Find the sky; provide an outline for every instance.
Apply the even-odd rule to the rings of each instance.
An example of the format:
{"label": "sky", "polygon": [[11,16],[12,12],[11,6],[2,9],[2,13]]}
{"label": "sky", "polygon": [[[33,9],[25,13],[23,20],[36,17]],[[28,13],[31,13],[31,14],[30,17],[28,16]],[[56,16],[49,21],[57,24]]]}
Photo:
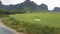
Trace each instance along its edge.
{"label": "sky", "polygon": [[[30,0],[33,1],[37,4],[39,5],[43,3],[47,5],[48,5],[48,9],[51,10],[53,10],[55,6],[56,7],[60,7],[60,0]],[[24,2],[25,0],[0,0],[1,1],[3,1],[1,2],[5,5],[14,4],[15,6],[15,4]]]}

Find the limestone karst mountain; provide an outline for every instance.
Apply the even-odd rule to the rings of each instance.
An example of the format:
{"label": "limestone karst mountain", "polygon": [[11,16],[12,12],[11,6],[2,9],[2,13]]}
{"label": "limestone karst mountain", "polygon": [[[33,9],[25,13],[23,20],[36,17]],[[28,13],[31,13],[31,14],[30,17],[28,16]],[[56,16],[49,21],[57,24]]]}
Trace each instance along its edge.
{"label": "limestone karst mountain", "polygon": [[38,5],[32,1],[28,0],[27,0],[22,3],[15,5],[3,5],[0,0],[0,11],[1,9],[6,10],[22,10],[31,12],[35,11],[39,11],[43,10],[47,11],[48,9],[47,5],[44,4]]}
{"label": "limestone karst mountain", "polygon": [[59,7],[55,7],[53,11],[59,12],[60,10],[60,8]]}

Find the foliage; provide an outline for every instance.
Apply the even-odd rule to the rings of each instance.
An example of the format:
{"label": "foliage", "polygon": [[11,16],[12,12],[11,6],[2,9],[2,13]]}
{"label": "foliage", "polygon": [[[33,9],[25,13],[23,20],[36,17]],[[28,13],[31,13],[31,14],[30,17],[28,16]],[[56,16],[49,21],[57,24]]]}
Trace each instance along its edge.
{"label": "foliage", "polygon": [[5,17],[9,16],[8,15],[6,11],[4,10],[0,10],[0,18]]}
{"label": "foliage", "polygon": [[[59,17],[60,13],[56,12],[58,13],[52,12],[53,13],[49,12],[51,13],[47,12],[45,13],[36,13],[24,14],[20,14],[10,15],[10,17],[4,17],[3,20],[4,24],[5,24],[12,28],[17,30],[19,32],[24,32],[28,34],[60,34],[60,15]],[[41,19],[41,21],[34,21],[34,19]]]}

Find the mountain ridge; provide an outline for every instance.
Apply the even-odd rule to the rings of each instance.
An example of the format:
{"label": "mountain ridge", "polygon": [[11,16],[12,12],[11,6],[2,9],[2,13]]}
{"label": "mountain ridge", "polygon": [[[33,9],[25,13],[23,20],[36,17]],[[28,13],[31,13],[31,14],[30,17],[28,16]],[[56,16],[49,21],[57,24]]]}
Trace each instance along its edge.
{"label": "mountain ridge", "polygon": [[[48,8],[48,6],[47,5],[42,3],[41,5],[38,5],[34,2],[29,0],[25,0],[24,2],[19,4],[13,5],[3,5],[1,1],[0,2],[0,10],[20,10],[21,12],[21,10],[33,12],[34,11],[39,11],[37,12],[44,11],[49,11]],[[58,7],[56,8],[55,6],[54,10],[51,11],[60,11],[60,8]]]}

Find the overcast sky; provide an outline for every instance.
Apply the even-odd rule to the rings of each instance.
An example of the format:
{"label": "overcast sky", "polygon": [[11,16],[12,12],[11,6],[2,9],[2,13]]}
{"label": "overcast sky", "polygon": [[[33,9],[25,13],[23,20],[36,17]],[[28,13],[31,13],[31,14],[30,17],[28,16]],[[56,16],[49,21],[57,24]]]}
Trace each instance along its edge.
{"label": "overcast sky", "polygon": [[[39,5],[42,3],[46,4],[47,6],[48,4],[48,9],[51,10],[55,7],[60,7],[60,0],[30,0],[33,1]],[[15,6],[15,4],[24,2],[26,0],[1,0],[3,4],[7,5],[12,4],[14,4]]]}

